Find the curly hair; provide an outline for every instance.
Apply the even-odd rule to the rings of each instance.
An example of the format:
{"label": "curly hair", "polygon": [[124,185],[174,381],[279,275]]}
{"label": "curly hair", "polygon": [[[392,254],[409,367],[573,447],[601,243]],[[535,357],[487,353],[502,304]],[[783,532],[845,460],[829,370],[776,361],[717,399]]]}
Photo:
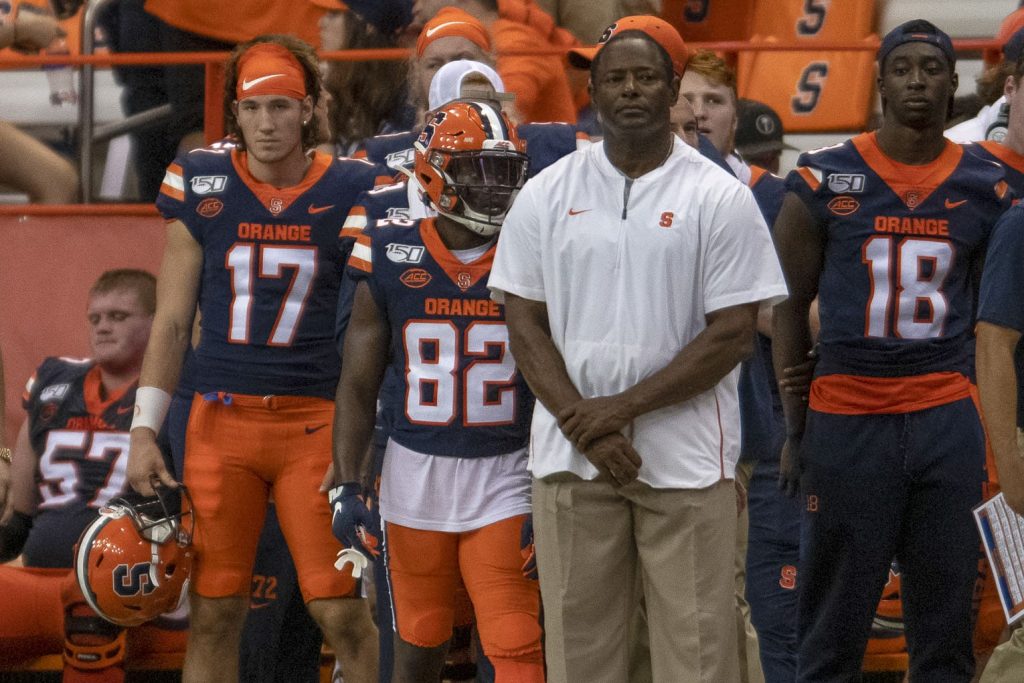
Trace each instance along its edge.
{"label": "curly hair", "polygon": [[[404,60],[374,60],[365,62],[340,61],[329,63],[324,78],[325,87],[332,96],[329,111],[335,140],[345,145],[356,143],[378,134],[381,125],[391,115],[400,109],[406,97],[405,85],[408,75],[408,63]],[[393,38],[383,35],[351,11],[346,17],[344,46],[349,49],[393,48],[398,45]]]}
{"label": "curly hair", "polygon": [[[239,44],[232,52],[225,66],[225,85],[223,105],[226,132],[236,138],[239,149],[245,149],[245,143],[234,110],[236,88],[238,79],[238,61],[247,50],[255,45],[263,43],[274,43],[286,48],[296,58],[303,70],[306,93],[312,100],[314,111],[320,99],[322,80],[316,53],[313,47],[304,41],[293,36],[280,34],[269,34],[259,36],[249,41]],[[317,116],[312,116],[308,124],[303,125],[302,138],[303,149],[308,150],[316,147],[321,138]]]}

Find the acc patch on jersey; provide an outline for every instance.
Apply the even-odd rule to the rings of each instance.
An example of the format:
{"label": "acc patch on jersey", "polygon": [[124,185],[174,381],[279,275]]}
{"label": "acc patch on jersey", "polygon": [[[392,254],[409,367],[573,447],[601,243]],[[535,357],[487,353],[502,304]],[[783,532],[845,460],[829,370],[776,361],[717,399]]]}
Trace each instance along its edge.
{"label": "acc patch on jersey", "polygon": [[432,277],[426,270],[418,268],[412,268],[407,270],[401,275],[399,279],[405,286],[416,289],[424,287],[431,281]]}
{"label": "acc patch on jersey", "polygon": [[209,197],[200,201],[196,208],[196,213],[205,218],[212,218],[218,215],[222,210],[224,206],[223,202],[217,198]]}
{"label": "acc patch on jersey", "polygon": [[859,209],[860,205],[858,201],[851,197],[843,195],[834,198],[829,202],[827,206],[832,213],[839,216],[846,216],[854,213]]}

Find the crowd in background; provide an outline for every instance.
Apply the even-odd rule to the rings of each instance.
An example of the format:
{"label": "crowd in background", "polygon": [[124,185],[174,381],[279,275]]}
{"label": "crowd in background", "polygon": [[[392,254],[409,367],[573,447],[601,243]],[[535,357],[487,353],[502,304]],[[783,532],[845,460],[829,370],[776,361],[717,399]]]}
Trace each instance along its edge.
{"label": "crowd in background", "polygon": [[[583,150],[606,135],[590,83],[592,54],[586,52],[619,17],[659,13],[664,8],[652,0],[577,1],[559,0],[325,0],[270,4],[270,11],[246,12],[238,0],[117,0],[106,5],[99,22],[111,52],[226,51],[261,34],[292,34],[323,50],[408,48],[408,59],[321,62],[323,85],[316,110],[319,149],[333,156],[366,158],[401,176],[410,174],[382,137],[420,130],[447,99],[437,92],[444,66],[462,59],[481,65],[473,72],[496,99],[511,122],[528,131],[531,124],[559,123],[571,126],[572,147]],[[726,56],[703,50],[685,54],[676,75],[681,76],[678,99],[672,103],[672,129],[685,141],[751,188],[765,223],[771,227],[783,209],[780,155],[787,148],[780,115],[764,103],[739,98],[735,64]],[[173,114],[164,122],[132,133],[133,199],[150,203],[158,197],[167,167],[184,151],[204,146],[204,74],[201,66],[116,67],[126,116],[169,103]],[[1024,54],[1024,12],[1023,8],[1006,17],[996,38],[1001,48],[985,53],[985,67],[973,95],[957,98],[949,107],[946,137],[963,144],[988,140],[999,144],[973,150],[1007,166],[1007,181],[1016,192],[1011,171],[1024,172],[1024,111],[1008,106],[1017,96]],[[758,574],[748,558],[744,537],[728,553],[737,563],[734,597],[741,681],[786,680],[786,665],[772,661],[771,654],[793,656],[794,634],[771,619],[772,610],[796,610],[794,601],[778,607],[789,595],[777,591],[778,576]],[[36,203],[68,204],[78,200],[78,178],[69,161],[10,124],[0,122],[0,186],[17,189]],[[757,527],[768,514],[795,520],[799,515],[776,491],[781,464],[764,467],[750,434],[782,448],[784,425],[766,426],[761,434],[748,427],[748,415],[740,405],[745,421],[738,480],[741,530]],[[27,53],[43,51],[64,34],[57,18],[70,10],[26,11],[24,2],[0,24],[0,46]],[[771,318],[755,321],[760,345],[742,369],[740,392],[759,392],[756,401],[774,407],[781,417],[781,402],[771,367]],[[752,532],[751,553],[780,552],[793,567],[800,559],[793,524]],[[817,311],[808,299],[810,333],[817,335]],[[888,638],[883,628],[875,628],[869,649]],[[230,91],[222,104],[226,113],[235,105]],[[212,22],[210,16],[239,17],[238,21]],[[986,655],[999,637],[987,635]],[[1021,506],[1014,487],[1011,505]],[[801,391],[799,376],[792,391]],[[881,114],[873,123],[885,126]]]}

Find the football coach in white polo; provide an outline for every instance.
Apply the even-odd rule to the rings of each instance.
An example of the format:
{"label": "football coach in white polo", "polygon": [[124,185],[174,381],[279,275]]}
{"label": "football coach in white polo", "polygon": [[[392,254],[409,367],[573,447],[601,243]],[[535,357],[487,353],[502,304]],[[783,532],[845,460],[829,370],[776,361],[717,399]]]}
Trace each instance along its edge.
{"label": "football coach in white polo", "polygon": [[751,352],[758,309],[785,299],[786,288],[769,233],[749,189],[671,134],[670,115],[688,53],[680,36],[669,24],[652,16],[624,17],[606,30],[599,47],[570,54],[573,60],[590,66],[590,93],[604,128],[604,141],[562,159],[525,184],[504,223],[489,284],[496,299],[504,301],[513,356],[539,401],[532,421],[531,463],[537,556],[543,600],[549,682],[621,683],[628,680],[629,625],[638,607],[637,580],[646,598],[654,682],[738,681],[733,593],[733,556],[736,510],[733,476],[739,449],[737,365]]}

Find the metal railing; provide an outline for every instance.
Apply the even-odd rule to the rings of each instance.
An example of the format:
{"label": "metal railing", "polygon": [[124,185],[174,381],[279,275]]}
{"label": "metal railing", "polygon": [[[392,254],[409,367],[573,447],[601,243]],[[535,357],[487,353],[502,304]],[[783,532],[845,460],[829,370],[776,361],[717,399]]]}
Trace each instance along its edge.
{"label": "metal railing", "polygon": [[[0,57],[0,70],[33,68],[45,65],[67,65],[81,67],[78,119],[78,147],[81,195],[84,204],[93,202],[93,179],[94,146],[111,138],[161,123],[172,115],[173,103],[135,114],[120,121],[97,127],[95,121],[95,67],[196,64],[205,66],[205,86],[204,137],[209,143],[222,137],[224,132],[221,105],[224,77],[223,66],[228,53],[220,52],[95,54],[95,26],[100,10],[114,0],[89,0],[82,15],[82,55],[44,55]],[[779,42],[772,40],[687,43],[691,50],[704,48],[731,55],[753,51],[780,52],[807,51],[877,51],[880,41],[873,37],[862,41],[816,42],[812,45]],[[393,60],[408,58],[410,50],[402,48],[385,49],[328,51],[319,53],[322,59],[341,61]],[[960,39],[953,42],[958,53],[977,53],[983,50],[1001,47],[997,41],[990,39]],[[565,50],[561,48],[508,52],[513,55],[564,54]]]}

